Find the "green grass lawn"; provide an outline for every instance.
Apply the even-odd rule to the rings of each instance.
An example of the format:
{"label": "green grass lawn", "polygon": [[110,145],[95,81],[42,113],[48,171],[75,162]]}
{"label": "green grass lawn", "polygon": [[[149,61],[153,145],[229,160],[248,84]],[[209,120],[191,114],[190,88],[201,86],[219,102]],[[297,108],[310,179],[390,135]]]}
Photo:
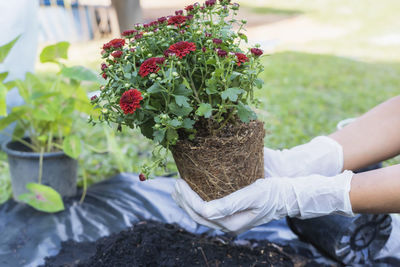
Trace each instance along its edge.
{"label": "green grass lawn", "polygon": [[260,108],[260,115],[266,123],[269,133],[265,140],[265,144],[274,148],[290,147],[307,141],[314,136],[322,134],[327,134],[333,131],[340,120],[351,117],[356,117],[383,101],[400,93],[399,79],[400,75],[400,63],[367,63],[334,56],[291,52],[281,52],[265,58],[265,71],[262,76],[266,83],[263,89],[257,92],[257,96],[263,103]]}

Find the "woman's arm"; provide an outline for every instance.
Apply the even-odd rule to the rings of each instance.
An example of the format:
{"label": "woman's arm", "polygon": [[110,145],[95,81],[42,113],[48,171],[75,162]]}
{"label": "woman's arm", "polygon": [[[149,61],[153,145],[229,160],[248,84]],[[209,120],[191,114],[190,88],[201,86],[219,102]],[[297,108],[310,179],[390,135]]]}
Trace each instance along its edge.
{"label": "woman's arm", "polygon": [[362,173],[356,174],[352,178],[350,194],[350,199],[353,212],[358,213],[400,213],[400,164],[388,167]]}
{"label": "woman's arm", "polygon": [[374,163],[393,157],[400,153],[400,96],[397,96],[375,107],[344,128],[329,136],[343,146],[343,155],[344,159],[343,170],[356,170]]}

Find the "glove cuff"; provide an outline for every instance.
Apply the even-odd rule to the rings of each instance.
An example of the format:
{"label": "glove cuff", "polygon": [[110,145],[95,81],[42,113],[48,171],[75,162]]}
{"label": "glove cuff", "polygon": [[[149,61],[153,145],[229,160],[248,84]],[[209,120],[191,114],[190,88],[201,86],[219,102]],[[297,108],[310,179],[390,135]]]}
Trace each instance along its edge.
{"label": "glove cuff", "polygon": [[303,219],[317,217],[334,213],[349,216],[354,216],[351,205],[350,198],[351,180],[354,174],[352,171],[346,171],[341,174],[331,177],[327,177],[319,175],[315,175],[294,179],[290,179],[292,193],[287,195],[292,196],[287,199],[286,205],[289,217],[297,217]]}

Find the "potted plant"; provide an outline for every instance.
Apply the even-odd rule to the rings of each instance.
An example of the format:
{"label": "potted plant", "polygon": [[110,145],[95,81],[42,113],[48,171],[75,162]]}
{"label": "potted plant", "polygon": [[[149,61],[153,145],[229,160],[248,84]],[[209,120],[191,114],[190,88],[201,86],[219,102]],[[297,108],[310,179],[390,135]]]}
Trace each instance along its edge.
{"label": "potted plant", "polygon": [[259,57],[264,53],[257,47],[242,49],[242,42],[248,42],[243,30],[246,21],[234,19],[240,6],[227,0],[218,1],[208,0],[202,6],[198,3],[185,7],[185,11],[179,9],[173,16],[163,17],[149,23],[135,25],[134,29],[123,32],[123,38],[113,40],[103,45],[101,74],[107,82],[93,103],[102,112],[97,121],[114,122],[119,130],[123,125],[132,128],[138,127],[143,135],[153,140],[157,145],[153,152],[153,163],[142,167],[141,180],[145,180],[155,167],[163,166],[168,150],[172,153],[181,176],[205,200],[220,198],[264,176],[263,161],[263,138],[265,133],[263,123],[258,120],[249,105],[256,102],[253,92],[256,87],[261,88],[263,81],[256,77],[264,70]]}
{"label": "potted plant", "polygon": [[[76,158],[80,155],[81,141],[74,133],[74,123],[79,117],[79,113],[92,113],[92,107],[84,89],[80,85],[80,81],[98,81],[97,75],[81,66],[68,67],[62,63],[62,59],[67,59],[67,54],[69,43],[61,42],[56,44],[45,47],[39,56],[42,63],[49,62],[57,64],[61,70],[56,74],[56,79],[52,78],[47,81],[31,73],[26,74],[25,80],[16,80],[5,84],[1,83],[1,88],[3,92],[12,87],[17,87],[20,94],[24,101],[23,105],[13,107],[8,114],[5,105],[5,93],[0,107],[4,116],[0,120],[0,131],[11,124],[15,125],[10,141],[3,143],[2,148],[6,153],[8,158],[14,200],[25,202],[39,210],[50,212],[55,212],[63,209],[63,204],[61,196],[71,196],[76,194],[76,185],[78,164]],[[2,82],[7,74],[3,74]]]}

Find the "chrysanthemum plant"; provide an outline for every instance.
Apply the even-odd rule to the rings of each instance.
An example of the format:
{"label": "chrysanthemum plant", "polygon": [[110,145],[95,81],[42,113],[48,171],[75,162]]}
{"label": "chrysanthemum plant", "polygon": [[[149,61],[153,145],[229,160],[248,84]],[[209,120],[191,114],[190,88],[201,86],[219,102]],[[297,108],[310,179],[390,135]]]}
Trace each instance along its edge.
{"label": "chrysanthemum plant", "polygon": [[99,96],[92,99],[92,103],[102,111],[100,117],[91,121],[104,121],[115,124],[119,130],[123,125],[132,128],[138,127],[143,135],[152,140],[158,145],[153,152],[153,163],[142,167],[141,180],[146,179],[154,167],[165,165],[166,152],[181,138],[194,139],[200,130],[214,136],[229,123],[234,123],[239,120],[245,123],[255,119],[256,115],[248,105],[254,102],[253,96],[254,88],[261,88],[263,81],[257,78],[263,68],[259,58],[263,52],[257,46],[252,48],[243,48],[243,42],[247,43],[247,37],[243,32],[246,21],[234,19],[240,6],[227,0],[218,1],[208,0],[202,5],[195,3],[175,12],[175,16],[163,17],[146,24],[138,24],[132,29],[122,33],[123,38],[111,40],[103,46],[102,55],[104,62],[101,66],[102,76],[107,81]]}

